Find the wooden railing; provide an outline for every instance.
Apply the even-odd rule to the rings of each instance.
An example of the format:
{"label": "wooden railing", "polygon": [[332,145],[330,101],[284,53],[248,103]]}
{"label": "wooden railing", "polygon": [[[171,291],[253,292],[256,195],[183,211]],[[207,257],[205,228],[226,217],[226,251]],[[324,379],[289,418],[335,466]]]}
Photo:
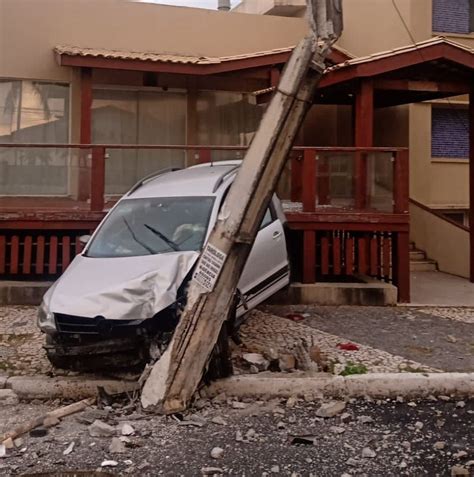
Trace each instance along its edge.
{"label": "wooden railing", "polygon": [[[290,248],[294,280],[312,283],[321,280],[356,280],[362,276],[369,276],[393,283],[398,286],[401,301],[409,301],[409,274],[408,155],[406,149],[390,148],[316,148],[294,147],[282,179],[283,198],[292,199],[286,211],[290,233]],[[51,279],[61,275],[80,248],[78,236],[92,232],[104,215],[104,208],[111,206],[105,193],[107,161],[113,161],[113,150],[183,150],[186,165],[207,162],[223,152],[236,158],[243,158],[246,147],[233,146],[117,145],[43,144],[0,144],[0,148],[50,148],[76,150],[80,151],[81,167],[77,179],[79,185],[77,198],[0,198],[0,278],[15,279],[22,278]],[[378,188],[384,191],[383,211],[379,208],[370,191]],[[385,176],[380,180],[374,170],[375,161],[383,162]],[[349,166],[341,173],[332,166],[340,161]]]}

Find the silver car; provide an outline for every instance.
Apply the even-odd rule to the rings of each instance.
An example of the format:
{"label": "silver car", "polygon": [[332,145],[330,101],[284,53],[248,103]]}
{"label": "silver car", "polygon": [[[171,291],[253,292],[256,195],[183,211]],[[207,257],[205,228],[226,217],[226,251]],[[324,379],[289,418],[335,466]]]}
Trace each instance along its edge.
{"label": "silver car", "polygon": [[[240,161],[226,161],[195,166],[182,170],[159,173],[140,182],[121,198],[105,217],[87,243],[82,253],[76,257],[65,272],[46,293],[38,313],[38,323],[41,330],[46,333],[46,350],[52,365],[72,369],[140,367],[150,359],[150,352],[157,343],[164,343],[170,338],[185,304],[187,286],[200,252],[214,225],[225,197],[236,175]],[[265,214],[253,247],[238,285],[235,315],[239,317],[289,283],[289,268],[284,229],[284,217],[279,200],[275,195]]]}

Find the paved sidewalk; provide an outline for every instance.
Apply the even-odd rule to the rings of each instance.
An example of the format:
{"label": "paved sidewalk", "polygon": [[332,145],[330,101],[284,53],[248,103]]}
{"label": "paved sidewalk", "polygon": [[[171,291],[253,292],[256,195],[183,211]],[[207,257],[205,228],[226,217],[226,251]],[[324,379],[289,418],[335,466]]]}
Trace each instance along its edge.
{"label": "paved sidewalk", "polygon": [[323,332],[337,334],[346,338],[432,367],[455,372],[474,372],[474,309],[452,308],[364,307],[347,306],[335,307],[303,306],[294,305],[290,307],[271,306],[266,308],[277,314],[283,316],[290,311],[303,313],[308,315],[302,323]]}
{"label": "paved sidewalk", "polygon": [[435,271],[430,271],[426,272],[411,272],[411,300],[412,304],[432,305],[463,306],[470,306],[474,307],[474,283],[470,283],[467,279],[444,273]]}
{"label": "paved sidewalk", "polygon": [[[296,323],[290,320],[256,313],[242,326],[241,333],[244,343],[250,351],[259,352],[274,348],[283,353],[285,349],[292,354],[298,344],[303,343],[306,348],[315,345],[320,349],[333,372],[340,373],[349,363],[366,366],[368,372],[437,371],[435,370],[466,372],[474,371],[474,309],[458,308],[357,307],[273,306],[266,308],[273,314],[284,316],[291,310],[305,314],[304,322]],[[70,374],[51,367],[42,348],[44,337],[36,327],[36,307],[26,306],[0,307],[0,374],[15,375]],[[338,349],[338,343],[356,342],[360,347],[355,352]]]}

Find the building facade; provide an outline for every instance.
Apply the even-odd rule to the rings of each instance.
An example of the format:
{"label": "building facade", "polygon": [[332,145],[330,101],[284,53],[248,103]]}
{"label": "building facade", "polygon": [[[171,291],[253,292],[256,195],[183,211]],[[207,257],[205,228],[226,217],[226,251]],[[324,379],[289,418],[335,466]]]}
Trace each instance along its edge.
{"label": "building facade", "polygon": [[[410,151],[410,197],[460,223],[468,226],[469,193],[468,166],[469,151],[468,146],[468,99],[465,95],[446,99],[431,101],[377,111],[375,138],[376,145],[407,146]],[[443,36],[470,47],[474,47],[474,2],[470,0],[396,0],[396,9],[391,0],[343,0],[345,28],[338,45],[356,57],[364,56],[401,47],[426,40],[435,36]],[[305,16],[304,2],[297,0],[244,0],[234,9],[241,12],[300,17]]]}

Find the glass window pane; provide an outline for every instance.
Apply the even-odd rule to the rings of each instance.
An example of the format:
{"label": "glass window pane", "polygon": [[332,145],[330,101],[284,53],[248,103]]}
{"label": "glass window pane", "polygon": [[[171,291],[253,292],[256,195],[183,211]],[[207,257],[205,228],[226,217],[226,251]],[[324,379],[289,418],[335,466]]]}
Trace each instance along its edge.
{"label": "glass window pane", "polygon": [[[263,107],[255,104],[250,100],[250,95],[232,92],[201,91],[198,95],[197,109],[198,123],[198,145],[233,145],[248,146],[257,129],[263,113]],[[235,159],[235,152],[222,153],[213,153],[213,159]]]}
{"label": "glass window pane", "polygon": [[162,197],[160,198],[130,199],[121,201],[104,222],[86,252],[88,257],[113,257],[138,256],[165,253],[177,251],[200,251],[205,238],[214,201],[214,197]]}
{"label": "glass window pane", "polygon": [[[0,80],[0,142],[9,143],[67,143],[69,136],[69,86],[65,84],[47,83],[41,82]],[[2,172],[2,180],[0,184],[0,195],[68,195],[68,151],[53,148],[49,149],[18,148],[14,149],[4,148],[0,153],[0,168]]]}

